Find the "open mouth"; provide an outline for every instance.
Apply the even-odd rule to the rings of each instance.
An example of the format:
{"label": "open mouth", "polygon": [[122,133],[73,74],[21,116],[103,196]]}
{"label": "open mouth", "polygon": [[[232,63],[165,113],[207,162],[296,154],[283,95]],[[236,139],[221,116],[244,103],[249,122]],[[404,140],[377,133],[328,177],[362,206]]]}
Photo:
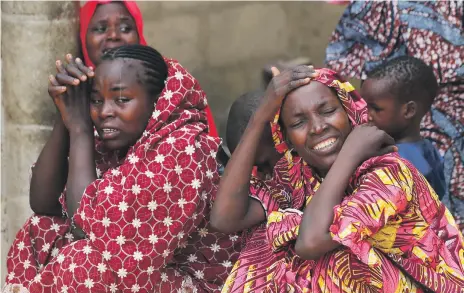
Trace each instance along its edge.
{"label": "open mouth", "polygon": [[101,135],[102,139],[113,139],[118,136],[119,132],[119,130],[111,128],[104,128],[102,129],[101,130]]}
{"label": "open mouth", "polygon": [[335,138],[329,138],[319,143],[312,148],[314,150],[318,152],[325,152],[331,150],[335,145],[337,141],[337,139]]}

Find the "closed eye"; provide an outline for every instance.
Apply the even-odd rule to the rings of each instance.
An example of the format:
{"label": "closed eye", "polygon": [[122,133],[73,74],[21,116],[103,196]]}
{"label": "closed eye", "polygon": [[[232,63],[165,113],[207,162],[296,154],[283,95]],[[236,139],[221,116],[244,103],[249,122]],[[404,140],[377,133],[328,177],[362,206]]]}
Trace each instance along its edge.
{"label": "closed eye", "polygon": [[290,124],[290,128],[297,128],[303,125],[303,121],[302,120],[298,120],[298,121],[293,122],[295,123]]}
{"label": "closed eye", "polygon": [[329,114],[333,113],[338,109],[334,108],[326,108],[328,109],[324,109],[322,110],[322,114]]}

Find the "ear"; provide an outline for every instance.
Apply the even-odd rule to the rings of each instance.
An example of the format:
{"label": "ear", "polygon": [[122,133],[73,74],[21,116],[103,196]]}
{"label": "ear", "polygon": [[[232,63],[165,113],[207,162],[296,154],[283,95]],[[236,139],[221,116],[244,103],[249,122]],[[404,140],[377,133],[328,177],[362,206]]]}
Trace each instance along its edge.
{"label": "ear", "polygon": [[402,106],[403,117],[406,119],[411,119],[415,117],[418,110],[417,107],[417,103],[414,101],[410,101],[408,102]]}

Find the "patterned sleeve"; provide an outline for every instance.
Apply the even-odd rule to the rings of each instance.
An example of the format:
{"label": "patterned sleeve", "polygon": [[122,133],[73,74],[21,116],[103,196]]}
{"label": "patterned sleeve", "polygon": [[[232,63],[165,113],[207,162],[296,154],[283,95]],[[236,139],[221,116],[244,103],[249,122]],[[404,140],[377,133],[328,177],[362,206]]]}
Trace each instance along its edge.
{"label": "patterned sleeve", "polygon": [[398,7],[395,2],[381,1],[352,1],[350,5],[346,8],[335,30],[332,35],[331,40],[326,50],[326,63],[328,67],[338,72],[345,77],[352,77],[365,79],[365,74],[377,66],[387,58],[392,58],[397,56],[406,54],[406,48],[401,38],[398,11]]}
{"label": "patterned sleeve", "polygon": [[75,217],[76,222],[88,236],[93,247],[100,251],[112,269],[122,275],[140,273],[147,270],[157,270],[169,263],[176,248],[183,245],[187,238],[204,218],[203,214],[208,196],[214,187],[213,181],[218,179],[216,157],[217,143],[213,140],[191,137],[180,131],[169,136],[176,139],[163,141],[153,149],[149,149],[144,153],[131,153],[122,165],[105,173],[102,178],[95,181],[86,189]]}
{"label": "patterned sleeve", "polygon": [[266,219],[270,213],[279,209],[278,201],[272,196],[272,188],[264,181],[254,176],[253,175],[250,181],[250,185],[249,196],[254,199],[258,201],[262,206],[265,212]]}
{"label": "patterned sleeve", "polygon": [[[330,228],[330,231],[334,240],[347,247],[364,262],[372,261],[369,257],[373,255],[372,246],[390,247],[392,242],[391,235],[387,230],[396,228],[392,224],[398,214],[405,210],[412,197],[411,191],[413,184],[412,174],[408,167],[404,164],[399,163],[392,166],[379,168],[367,173],[363,178],[359,179],[361,183],[351,196],[344,199],[340,205],[334,207],[334,221]],[[377,233],[376,241],[372,241],[372,236]],[[385,233],[378,233],[382,228],[386,228]]]}

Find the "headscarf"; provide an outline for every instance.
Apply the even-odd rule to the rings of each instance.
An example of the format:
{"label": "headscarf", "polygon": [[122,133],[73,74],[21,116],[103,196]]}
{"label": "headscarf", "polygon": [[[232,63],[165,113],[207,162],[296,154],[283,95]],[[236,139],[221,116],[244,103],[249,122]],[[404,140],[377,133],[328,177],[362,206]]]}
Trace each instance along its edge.
{"label": "headscarf", "polygon": [[[277,151],[284,154],[285,162],[280,162],[279,166],[282,167],[282,164],[286,164],[287,168],[276,168],[275,177],[279,183],[287,187],[289,192],[293,193],[292,198],[299,199],[298,203],[302,206],[304,198],[314,194],[314,189],[319,182],[317,178],[301,157],[290,150],[285,141],[281,126],[279,122],[281,110],[279,110],[271,124],[272,135]],[[346,81],[334,71],[324,68],[317,70],[318,76],[312,79],[321,83],[335,90],[340,101],[353,127],[368,122],[368,115],[366,103],[350,83]],[[289,175],[279,174],[278,170],[282,171]],[[277,208],[278,202],[282,202],[283,198],[275,202]],[[297,196],[296,193],[302,193],[301,196]]]}
{"label": "headscarf", "polygon": [[[102,5],[114,2],[110,0],[99,0],[97,1],[88,1],[85,5],[81,7],[80,12],[80,39],[82,47],[82,51],[84,59],[86,66],[91,66],[95,69],[95,66],[89,58],[86,43],[86,38],[88,27],[95,12],[99,4],[103,4]],[[146,41],[143,34],[143,20],[141,12],[137,4],[133,1],[123,1],[119,3],[121,3],[124,5],[133,18],[135,22],[137,31],[139,38],[139,43],[142,45],[147,45]]]}
{"label": "headscarf", "polygon": [[[348,248],[359,260],[373,269],[377,267],[385,274],[399,274],[398,267],[406,272],[410,278],[436,292],[455,292],[464,285],[463,240],[451,215],[422,175],[411,163],[401,158],[395,153],[367,159],[354,172],[346,189],[346,196],[339,205],[334,207],[334,221],[329,229],[333,240]],[[323,181],[313,171],[302,158],[292,152],[285,143],[279,122],[280,110],[271,125],[276,147],[285,156],[276,166],[274,176],[275,182],[265,188],[271,193],[268,204],[267,237],[273,251],[285,251],[292,248],[297,238],[304,208],[308,205]],[[340,101],[353,127],[367,122],[367,111],[366,104],[350,84],[342,80],[338,74],[329,69],[320,69],[315,80],[335,90]],[[400,280],[393,287],[390,283],[386,288],[403,288]],[[444,265],[439,267],[428,261],[430,259]],[[389,235],[396,235],[393,239]],[[414,252],[421,251],[420,255]]]}
{"label": "headscarf", "polygon": [[[102,5],[114,2],[110,0],[100,0],[96,1],[88,1],[80,10],[80,39],[82,46],[82,50],[84,61],[87,66],[91,66],[95,69],[95,66],[89,58],[86,43],[86,36],[88,27],[98,5],[102,4]],[[139,43],[142,45],[147,45],[146,41],[143,34],[143,21],[142,14],[140,10],[135,1],[122,1],[123,4],[134,19],[139,38]],[[218,134],[213,115],[209,106],[207,105],[205,109],[208,122],[209,130],[209,135],[214,137],[218,137]]]}

